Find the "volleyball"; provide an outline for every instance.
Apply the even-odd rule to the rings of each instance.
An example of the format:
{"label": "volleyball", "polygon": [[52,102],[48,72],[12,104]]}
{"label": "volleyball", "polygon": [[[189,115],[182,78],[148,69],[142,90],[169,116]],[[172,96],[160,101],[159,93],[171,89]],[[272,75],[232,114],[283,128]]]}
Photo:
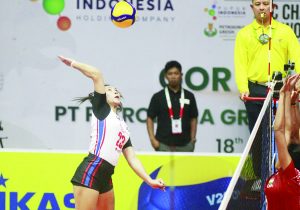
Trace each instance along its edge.
{"label": "volleyball", "polygon": [[114,5],[111,11],[111,18],[112,22],[118,27],[123,28],[131,27],[129,26],[133,25],[136,19],[136,9],[128,2],[124,0],[122,0],[120,1]]}

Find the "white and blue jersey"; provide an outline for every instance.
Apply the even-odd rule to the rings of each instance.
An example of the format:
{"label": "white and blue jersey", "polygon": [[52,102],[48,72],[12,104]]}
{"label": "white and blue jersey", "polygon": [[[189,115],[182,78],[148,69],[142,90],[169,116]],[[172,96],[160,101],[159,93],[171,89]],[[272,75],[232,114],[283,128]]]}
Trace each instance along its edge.
{"label": "white and blue jersey", "polygon": [[93,110],[93,114],[91,122],[91,140],[89,150],[89,152],[99,157],[104,159],[116,167],[117,162],[124,146],[129,139],[130,133],[126,124],[116,113],[112,111],[106,101],[106,95],[95,92],[94,94],[94,98],[92,101]]}
{"label": "white and blue jersey", "polygon": [[91,140],[89,150],[89,154],[81,163],[78,167],[71,181],[74,185],[83,186],[99,191],[99,193],[105,193],[113,188],[111,176],[114,172],[114,168],[117,164],[122,150],[130,146],[132,146],[129,138],[130,134],[126,124],[116,113],[112,111],[106,100],[106,95],[94,92],[94,96],[91,102],[92,102],[93,113],[91,123]]}

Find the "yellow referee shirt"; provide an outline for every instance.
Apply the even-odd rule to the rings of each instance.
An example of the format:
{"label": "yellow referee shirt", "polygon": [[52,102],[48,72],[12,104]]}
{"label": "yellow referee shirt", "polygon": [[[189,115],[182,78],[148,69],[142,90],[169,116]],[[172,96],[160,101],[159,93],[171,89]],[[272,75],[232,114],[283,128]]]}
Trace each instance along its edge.
{"label": "yellow referee shirt", "polygon": [[300,44],[294,32],[289,26],[272,19],[272,34],[270,34],[270,26],[262,28],[262,26],[255,20],[250,24],[241,29],[238,33],[236,37],[234,56],[235,70],[235,78],[238,89],[240,93],[249,92],[248,87],[248,81],[263,83],[268,81],[269,48],[269,43],[265,44],[261,44],[259,41],[259,37],[262,33],[262,31],[272,37],[271,43],[270,62],[270,75],[272,75],[273,71],[281,71],[285,77],[284,68],[284,64],[287,64],[289,60],[295,63],[295,68],[297,72],[300,72]]}

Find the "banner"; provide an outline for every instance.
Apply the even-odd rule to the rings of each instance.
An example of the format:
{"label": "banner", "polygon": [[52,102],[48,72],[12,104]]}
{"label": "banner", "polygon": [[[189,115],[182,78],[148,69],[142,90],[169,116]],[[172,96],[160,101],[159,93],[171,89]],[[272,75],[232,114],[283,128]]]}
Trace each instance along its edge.
{"label": "banner", "polygon": [[[212,209],[216,210],[219,206],[232,175],[239,160],[239,156],[201,155],[196,153],[172,154],[155,152],[157,153],[138,153],[137,155],[144,166],[146,171],[154,178],[162,178],[166,185],[166,192],[157,189],[153,189],[144,183],[131,169],[122,155],[113,175],[113,181],[115,197],[115,210],[154,209],[150,206],[156,206],[156,209],[165,210],[169,210],[171,205],[176,205],[176,209]],[[80,152],[75,153],[54,151],[50,153],[43,151],[2,151],[0,155],[0,210],[32,209],[43,210],[47,209],[58,210],[74,209],[75,207],[72,185],[70,181],[77,167],[81,161],[87,154]]]}
{"label": "banner", "polygon": [[[0,120],[4,129],[0,134],[9,138],[3,141],[4,147],[13,148],[63,149],[80,150],[88,148],[90,131],[91,105],[87,102],[81,105],[72,100],[77,97],[86,96],[93,91],[92,81],[75,70],[64,65],[56,58],[60,54],[98,67],[103,73],[106,83],[117,87],[124,96],[122,115],[131,130],[131,140],[137,151],[153,151],[146,129],[146,112],[152,95],[162,89],[165,82],[162,73],[165,63],[170,60],[178,60],[183,65],[183,87],[194,92],[199,110],[196,152],[240,153],[244,147],[249,136],[246,113],[235,84],[233,60],[234,42],[237,31],[253,20],[253,13],[250,7],[250,1],[214,0],[205,1],[185,0],[134,0],[130,1],[137,10],[137,22],[128,29],[117,28],[110,20],[111,9],[117,0],[35,0],[27,1],[13,0],[2,3],[0,10],[0,25],[3,30],[0,34],[1,45],[0,56]],[[284,2],[278,1],[274,14],[274,18],[289,24],[300,38],[299,10],[299,2],[293,1]]]}

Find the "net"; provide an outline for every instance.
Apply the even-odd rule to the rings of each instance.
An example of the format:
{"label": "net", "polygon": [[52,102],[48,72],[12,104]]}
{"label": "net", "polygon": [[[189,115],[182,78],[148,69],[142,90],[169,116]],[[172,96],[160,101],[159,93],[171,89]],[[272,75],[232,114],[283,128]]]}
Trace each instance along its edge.
{"label": "net", "polygon": [[236,170],[231,180],[219,209],[220,210],[260,210],[265,209],[265,197],[263,188],[266,180],[272,173],[272,160],[273,154],[272,131],[271,127],[272,123],[272,91],[270,91],[265,100],[262,108],[255,125],[251,133]]}

